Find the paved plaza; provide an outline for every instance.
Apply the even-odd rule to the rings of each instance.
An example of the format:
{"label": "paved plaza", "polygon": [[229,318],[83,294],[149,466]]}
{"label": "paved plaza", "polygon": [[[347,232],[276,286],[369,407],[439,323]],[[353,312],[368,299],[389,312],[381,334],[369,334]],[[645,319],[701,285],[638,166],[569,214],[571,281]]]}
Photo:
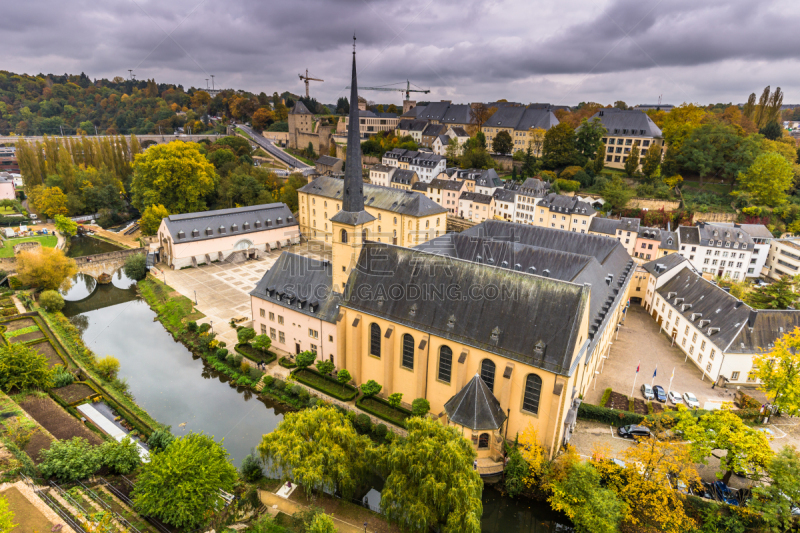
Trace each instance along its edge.
{"label": "paved plaza", "polygon": [[[264,254],[261,258],[235,264],[221,262],[180,270],[165,269],[166,283],[181,294],[197,302],[195,307],[207,317],[198,322],[211,323],[220,340],[225,341],[230,348],[237,343],[236,331],[228,325],[232,317],[243,317],[247,318],[246,324],[252,320],[251,306],[249,294],[267,270],[271,267],[284,251],[322,259],[330,259],[330,251],[317,244],[303,243]],[[166,267],[160,263],[159,268]]]}

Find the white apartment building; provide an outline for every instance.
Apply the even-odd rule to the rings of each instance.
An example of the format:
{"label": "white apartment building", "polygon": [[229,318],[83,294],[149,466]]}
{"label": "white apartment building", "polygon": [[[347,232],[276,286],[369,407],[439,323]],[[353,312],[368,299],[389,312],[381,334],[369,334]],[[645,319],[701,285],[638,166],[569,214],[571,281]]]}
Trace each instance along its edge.
{"label": "white apartment building", "polygon": [[509,188],[496,189],[493,195],[495,208],[494,212],[495,216],[507,221],[513,222],[515,218],[516,208],[516,201],[517,191]]}
{"label": "white apartment building", "polygon": [[729,277],[735,280],[744,280],[750,267],[754,243],[753,239],[743,230],[739,227],[730,227],[715,225],[699,221],[695,226],[682,226],[678,228],[680,246],[679,253],[688,259],[697,270],[717,276]]}
{"label": "white apartment building", "polygon": [[375,164],[370,170],[369,178],[372,184],[387,187],[389,187],[391,183],[391,179],[393,174],[398,168],[381,164]]}
{"label": "white apartment building", "polygon": [[786,275],[794,277],[800,273],[800,242],[793,239],[776,239],[772,241],[766,265],[767,277],[777,280]]}
{"label": "white apartment building", "polygon": [[747,277],[757,278],[763,275],[768,275],[768,271],[765,267],[770,251],[771,243],[775,238],[766,226],[760,224],[716,223],[716,225],[727,227],[740,228],[746,232],[753,240],[754,244],[753,251],[747,271]]}
{"label": "white apartment building", "polygon": [[539,201],[548,195],[550,190],[550,184],[536,178],[527,178],[520,187],[516,191],[514,214],[514,222],[525,224],[534,225],[535,208]]}
{"label": "white apartment building", "polygon": [[414,151],[396,148],[385,153],[382,159],[382,165],[395,167],[416,172],[419,181],[429,183],[441,173],[446,171],[446,159],[442,156],[426,151]]}

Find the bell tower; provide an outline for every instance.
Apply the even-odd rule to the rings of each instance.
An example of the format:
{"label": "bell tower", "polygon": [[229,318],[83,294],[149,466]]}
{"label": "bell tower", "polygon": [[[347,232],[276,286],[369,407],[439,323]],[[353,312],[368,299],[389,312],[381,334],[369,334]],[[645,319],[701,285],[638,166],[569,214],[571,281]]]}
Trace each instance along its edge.
{"label": "bell tower", "polygon": [[343,180],[342,209],[330,219],[333,231],[332,254],[333,278],[333,290],[342,294],[351,270],[355,267],[365,240],[367,240],[372,231],[375,217],[365,211],[364,204],[361,150],[360,146],[358,97],[356,67],[356,38],[354,34],[353,41],[353,55],[348,134],[345,175]]}

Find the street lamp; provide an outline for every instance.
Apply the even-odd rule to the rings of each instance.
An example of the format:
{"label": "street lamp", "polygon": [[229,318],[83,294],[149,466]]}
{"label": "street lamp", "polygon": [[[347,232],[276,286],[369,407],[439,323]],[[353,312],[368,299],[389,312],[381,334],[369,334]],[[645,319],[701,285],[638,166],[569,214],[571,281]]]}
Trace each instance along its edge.
{"label": "street lamp", "polygon": [[210,320],[210,323],[209,321],[211,328],[212,335],[214,333],[213,328],[213,320]]}
{"label": "street lamp", "polygon": [[197,299],[196,290],[194,290],[195,301],[195,305],[197,305],[198,304]]}
{"label": "street lamp", "polygon": [[367,522],[365,522],[364,525],[364,532],[367,533]]}
{"label": "street lamp", "polygon": [[600,373],[599,371],[595,371],[595,378],[593,388],[593,390],[596,390],[597,377]]}

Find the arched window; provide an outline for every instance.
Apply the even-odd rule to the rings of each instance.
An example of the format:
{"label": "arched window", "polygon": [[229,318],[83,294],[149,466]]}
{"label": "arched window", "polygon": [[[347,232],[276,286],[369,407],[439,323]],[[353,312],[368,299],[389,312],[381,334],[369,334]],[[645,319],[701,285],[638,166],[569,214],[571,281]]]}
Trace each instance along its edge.
{"label": "arched window", "polygon": [[345,229],[342,229],[341,232],[341,243],[347,243],[348,241],[348,237],[347,233]]}
{"label": "arched window", "polygon": [[452,355],[452,350],[447,346],[442,345],[440,349],[440,353],[438,375],[439,380],[449,383],[451,379]]}
{"label": "arched window", "polygon": [[378,219],[380,222],[381,218],[381,213],[378,213]]}
{"label": "arched window", "polygon": [[381,330],[378,324],[372,323],[370,327],[370,354],[377,357],[381,357]]}
{"label": "arched window", "polygon": [[534,414],[538,414],[539,403],[542,381],[538,375],[534,374],[531,374],[527,376],[522,409]]}
{"label": "arched window", "polygon": [[368,232],[365,228],[362,232],[362,244],[364,241],[365,243],[368,238]]}
{"label": "arched window", "polygon": [[324,207],[327,207],[327,201],[324,202]]}
{"label": "arched window", "polygon": [[483,433],[479,435],[478,445],[478,449],[485,449],[489,448],[490,435],[487,433]]}
{"label": "arched window", "polygon": [[426,220],[426,228],[429,228],[430,222],[429,220]]}
{"label": "arched window", "polygon": [[484,382],[491,391],[495,390],[494,389],[495,371],[496,367],[495,365],[490,359],[484,359],[481,364],[480,371],[480,375]]}
{"label": "arched window", "polygon": [[394,224],[397,224],[397,217],[394,217]]}
{"label": "arched window", "polygon": [[414,366],[414,341],[413,337],[409,334],[403,334],[402,366],[413,370]]}

